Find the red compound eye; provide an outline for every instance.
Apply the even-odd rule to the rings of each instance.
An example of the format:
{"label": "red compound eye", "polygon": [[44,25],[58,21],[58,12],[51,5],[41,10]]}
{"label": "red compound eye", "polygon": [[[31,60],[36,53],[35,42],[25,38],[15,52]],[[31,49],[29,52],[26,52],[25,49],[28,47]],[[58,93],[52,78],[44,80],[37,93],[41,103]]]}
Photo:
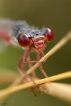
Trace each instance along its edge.
{"label": "red compound eye", "polygon": [[47,42],[52,41],[54,37],[54,35],[53,31],[49,28],[47,28],[47,31],[46,29],[45,34],[46,38],[45,38]]}
{"label": "red compound eye", "polygon": [[21,46],[25,47],[30,46],[32,42],[30,38],[23,34],[20,34],[18,38],[18,42]]}

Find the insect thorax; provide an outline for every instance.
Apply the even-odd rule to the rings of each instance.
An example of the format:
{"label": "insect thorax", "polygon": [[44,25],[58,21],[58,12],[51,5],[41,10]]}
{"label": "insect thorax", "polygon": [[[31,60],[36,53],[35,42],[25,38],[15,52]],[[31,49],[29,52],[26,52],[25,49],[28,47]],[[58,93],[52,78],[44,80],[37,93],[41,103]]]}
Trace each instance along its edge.
{"label": "insect thorax", "polygon": [[22,33],[23,33],[29,36],[30,37],[31,35],[32,38],[42,35],[44,36],[44,31],[45,33],[46,28],[43,28],[39,30],[33,27],[31,27],[24,21],[25,22],[21,21],[17,21],[19,22],[16,22],[14,26],[13,25],[12,34],[15,38],[19,38],[17,37]]}

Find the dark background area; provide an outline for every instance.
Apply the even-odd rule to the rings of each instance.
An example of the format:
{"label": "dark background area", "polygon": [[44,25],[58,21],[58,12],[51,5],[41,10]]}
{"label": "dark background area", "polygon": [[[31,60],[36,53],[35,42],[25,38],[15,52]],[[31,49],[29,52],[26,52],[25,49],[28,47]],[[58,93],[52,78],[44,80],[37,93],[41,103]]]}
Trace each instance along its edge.
{"label": "dark background area", "polygon": [[[49,43],[47,43],[47,46],[44,52],[47,53],[61,38],[67,34],[67,33],[71,28],[71,0],[0,0],[0,17],[13,19],[14,20],[26,20],[28,24],[33,25],[38,28],[47,27],[51,28],[54,32],[54,34],[55,36],[53,41]],[[31,92],[28,92],[23,90],[18,92],[13,94],[13,95],[8,101],[6,105],[7,106],[21,106],[19,105],[34,106],[32,105],[36,106],[39,105],[44,106],[42,105],[49,106],[68,106],[70,105],[62,101],[48,95],[40,94],[36,94],[39,96],[35,97],[33,96]],[[71,43],[70,40],[67,44],[52,56],[48,59],[48,61],[44,64],[44,68],[49,77],[50,76],[64,72],[69,71],[71,68]],[[0,53],[0,66],[1,68],[13,70],[17,72],[16,65],[17,62],[20,57],[23,53],[23,50],[19,50],[19,49],[13,47],[9,47],[7,50],[2,53]],[[71,79],[65,79],[65,80],[58,81],[60,82],[67,83],[71,83]],[[36,70],[38,76],[41,78],[43,78],[43,77],[39,69]],[[31,57],[33,60],[35,55],[35,54],[33,53]]]}

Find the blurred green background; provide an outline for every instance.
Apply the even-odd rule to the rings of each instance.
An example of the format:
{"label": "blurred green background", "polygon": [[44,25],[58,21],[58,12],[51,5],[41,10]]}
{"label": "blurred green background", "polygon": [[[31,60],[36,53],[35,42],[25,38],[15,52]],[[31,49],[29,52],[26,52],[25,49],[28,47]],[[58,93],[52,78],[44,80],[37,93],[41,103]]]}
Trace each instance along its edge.
{"label": "blurred green background", "polygon": [[[33,25],[39,28],[46,27],[50,27],[54,32],[55,36],[53,41],[47,44],[47,46],[45,50],[45,53],[49,51],[64,35],[71,29],[71,0],[0,0],[0,17],[13,19],[14,20],[25,20],[29,23],[27,24]],[[6,106],[21,106],[19,105],[34,106],[32,105],[37,106],[39,105],[44,106],[42,105],[49,106],[70,106],[70,105],[62,101],[48,95],[40,94],[36,94],[39,96],[35,97],[33,96],[31,92],[28,92],[23,90],[18,92],[13,94],[13,95],[7,102]],[[50,76],[61,73],[67,71],[69,71],[71,68],[71,42],[68,42],[67,44],[52,56],[48,59],[48,61],[44,64],[44,68],[49,77]],[[16,71],[18,73],[17,69],[16,68],[16,64],[18,60],[23,53],[23,50],[19,50],[19,49],[13,47],[9,47],[7,50],[2,53],[0,53],[0,68],[8,69]],[[58,82],[71,83],[71,79],[65,79],[67,80],[62,80]],[[37,70],[37,75],[42,78],[44,78],[38,68]],[[35,55],[35,54],[33,53],[31,57],[33,60]]]}

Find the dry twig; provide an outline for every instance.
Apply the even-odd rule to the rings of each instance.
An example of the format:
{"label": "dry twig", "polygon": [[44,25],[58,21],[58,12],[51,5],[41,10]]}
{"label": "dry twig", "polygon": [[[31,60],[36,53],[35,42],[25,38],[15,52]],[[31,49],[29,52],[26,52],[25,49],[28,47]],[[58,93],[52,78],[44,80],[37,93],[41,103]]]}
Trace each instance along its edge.
{"label": "dry twig", "polygon": [[[26,89],[32,87],[34,87],[34,83],[33,82],[29,82],[29,83],[18,85],[17,85],[13,87],[8,88],[4,90],[0,91],[0,97],[3,97],[17,91],[22,89]],[[54,81],[66,78],[71,78],[71,71],[67,72],[66,72],[62,74],[57,75],[47,78],[45,78],[40,80],[36,80],[35,83],[40,85],[46,83],[47,82]]]}

